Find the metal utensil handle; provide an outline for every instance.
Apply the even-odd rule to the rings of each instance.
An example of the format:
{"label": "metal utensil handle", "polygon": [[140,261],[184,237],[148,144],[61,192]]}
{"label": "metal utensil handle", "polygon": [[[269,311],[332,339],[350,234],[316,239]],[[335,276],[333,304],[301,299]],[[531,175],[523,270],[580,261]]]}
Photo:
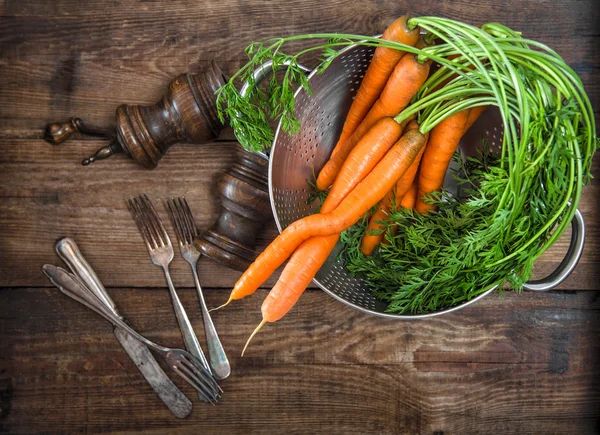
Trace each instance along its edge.
{"label": "metal utensil handle", "polygon": [[[259,84],[265,79],[275,72],[282,69],[289,67],[290,61],[288,60],[278,65],[277,71],[274,71],[273,64],[273,60],[268,60],[254,70],[252,83],[249,81],[244,82],[244,83],[240,89],[240,96],[245,97],[251,85]],[[299,63],[295,64],[303,71],[308,74],[312,70]],[[256,153],[268,159],[268,154],[264,151],[257,151]]]}
{"label": "metal utensil handle", "polygon": [[118,316],[120,316],[115,305],[98,277],[91,266],[83,256],[74,240],[68,237],[64,237],[56,242],[55,249],[60,258],[66,263],[69,268],[86,286],[91,292],[107,306]]}
{"label": "metal utensil handle", "polygon": [[[130,335],[157,351],[163,353],[168,352],[168,349],[164,348],[145,338],[135,331],[121,319],[108,307],[89,290],[79,279],[62,268],[47,264],[42,267],[44,273],[57,288],[66,295],[86,306],[100,315],[110,322],[115,326],[118,326],[127,331]],[[54,278],[57,277],[63,281],[72,280],[74,285],[72,285],[67,288]]]}
{"label": "metal utensil handle", "polygon": [[567,252],[564,258],[557,268],[548,276],[539,280],[531,280],[524,284],[524,288],[531,291],[548,291],[557,286],[565,280],[575,268],[583,252],[585,235],[585,223],[581,212],[577,209],[571,223],[572,231],[570,244]]}
{"label": "metal utensil handle", "polygon": [[208,351],[210,359],[210,364],[214,377],[221,380],[227,378],[231,372],[231,367],[211,317],[206,305],[198,276],[197,268],[196,264],[192,263],[191,266],[195,284],[200,302],[204,324],[205,333],[207,341]]}
{"label": "metal utensil handle", "polygon": [[[157,395],[176,417],[184,418],[191,412],[192,404],[187,398],[172,382],[160,367],[146,345],[140,342],[123,329],[115,328],[114,333],[118,341]],[[124,320],[119,314],[114,303],[92,268],[82,255],[75,241],[65,236],[55,244],[56,251],[61,259],[65,262],[76,277],[80,279],[88,290],[120,319]]]}
{"label": "metal utensil handle", "polygon": [[210,367],[193,329],[191,323],[179,298],[176,292],[168,270],[168,266],[164,266],[163,268],[171,296],[173,306],[178,324],[181,331],[185,347],[190,353],[199,359],[208,372],[212,374]]}

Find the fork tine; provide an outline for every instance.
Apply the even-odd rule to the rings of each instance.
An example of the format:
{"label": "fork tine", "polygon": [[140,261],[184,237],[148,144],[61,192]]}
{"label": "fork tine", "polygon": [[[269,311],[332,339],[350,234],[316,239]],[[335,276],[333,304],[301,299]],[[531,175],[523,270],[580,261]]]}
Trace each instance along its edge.
{"label": "fork tine", "polygon": [[150,241],[152,242],[153,250],[158,249],[161,245],[160,240],[150,220],[150,216],[146,209],[145,205],[140,197],[134,198],[134,202],[139,212],[140,223],[143,225],[148,236]]}
{"label": "fork tine", "polygon": [[192,239],[192,241],[197,237],[198,233],[197,227],[194,218],[193,214],[185,197],[181,197],[180,200],[182,202],[182,206],[184,211],[184,215],[187,217],[187,221],[189,226]]}
{"label": "fork tine", "polygon": [[167,199],[166,203],[170,218],[176,234],[177,239],[180,245],[185,245],[185,240],[181,226],[177,214],[176,216],[176,211],[174,201],[172,198],[171,200]]}
{"label": "fork tine", "polygon": [[205,401],[213,403],[213,399],[208,395],[206,393],[202,387],[202,384],[197,378],[191,377],[183,371],[179,364],[175,364],[171,367],[176,371],[176,373],[193,387],[195,388]]}
{"label": "fork tine", "polygon": [[221,395],[219,394],[223,392],[219,385],[214,378],[196,358],[190,358],[186,356],[182,356],[182,364],[186,363],[191,366],[191,369],[200,376],[216,395]]}
{"label": "fork tine", "polygon": [[184,367],[192,373],[195,377],[199,379],[202,384],[209,390],[212,395],[216,397],[220,397],[222,390],[212,375],[202,366],[198,360],[194,359],[194,357],[188,354],[189,355],[182,354],[180,356],[179,363],[182,368]]}
{"label": "fork tine", "polygon": [[176,201],[181,221],[185,229],[187,243],[193,243],[193,231],[189,224],[189,222],[186,209],[182,202],[182,198],[177,198]]}
{"label": "fork tine", "polygon": [[127,202],[128,207],[133,216],[135,222],[149,251],[153,251],[154,248],[151,237],[146,226],[143,222],[140,211],[134,198],[130,198]]}
{"label": "fork tine", "polygon": [[165,228],[164,227],[156,210],[149,199],[145,193],[142,196],[151,217],[151,220],[155,229],[159,236],[163,246],[171,246],[171,243]]}
{"label": "fork tine", "polygon": [[156,228],[153,221],[153,217],[150,210],[148,205],[142,195],[141,195],[136,198],[136,200],[141,211],[142,218],[149,231],[153,237],[157,247],[162,247],[162,240],[159,233]]}
{"label": "fork tine", "polygon": [[156,238],[158,246],[162,247],[167,245],[166,241],[168,240],[166,233],[159,217],[153,205],[150,201],[148,197],[144,194],[143,196],[140,196],[140,200],[143,206],[144,213],[147,220]]}
{"label": "fork tine", "polygon": [[177,218],[182,230],[182,235],[184,240],[186,244],[191,244],[191,239],[189,229],[186,224],[185,217],[180,203],[179,198],[174,198],[173,202],[176,212]]}
{"label": "fork tine", "polygon": [[177,366],[182,374],[183,373],[194,381],[198,386],[201,393],[212,403],[216,403],[219,396],[217,392],[211,389],[209,384],[203,381],[198,375],[198,373],[183,364]]}

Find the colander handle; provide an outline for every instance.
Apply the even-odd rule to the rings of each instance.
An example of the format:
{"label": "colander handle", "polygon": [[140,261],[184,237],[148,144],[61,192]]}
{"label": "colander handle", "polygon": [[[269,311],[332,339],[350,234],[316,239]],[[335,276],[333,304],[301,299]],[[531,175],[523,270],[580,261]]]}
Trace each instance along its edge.
{"label": "colander handle", "polygon": [[551,274],[544,278],[539,280],[531,280],[524,284],[524,289],[532,291],[548,291],[557,286],[565,280],[575,268],[582,254],[584,246],[585,230],[585,223],[581,212],[577,209],[571,223],[572,231],[570,244],[565,257],[556,269]]}
{"label": "colander handle", "polygon": [[[253,75],[253,81],[256,85],[260,83],[274,72],[273,64],[273,60],[268,60],[260,66],[254,70]],[[240,89],[240,93],[242,97],[245,97],[248,91],[250,84],[247,80]],[[297,66],[303,71],[308,74],[311,70],[298,62]],[[278,66],[277,71],[288,67],[290,62],[286,61]],[[263,151],[256,152],[265,158],[268,159],[267,153]]]}

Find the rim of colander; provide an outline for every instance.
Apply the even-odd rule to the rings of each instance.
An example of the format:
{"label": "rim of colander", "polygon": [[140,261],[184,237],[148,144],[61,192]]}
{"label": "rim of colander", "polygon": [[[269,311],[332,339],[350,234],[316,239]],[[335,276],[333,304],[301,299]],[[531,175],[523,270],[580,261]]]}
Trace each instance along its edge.
{"label": "rim of colander", "polygon": [[[362,312],[375,315],[380,317],[404,320],[428,318],[446,314],[466,307],[480,300],[498,288],[498,284],[486,290],[474,298],[460,304],[430,313],[420,314],[400,314],[381,312],[358,305],[343,298],[330,290],[316,278],[313,278],[313,282],[322,290],[334,299]],[[277,140],[279,136],[282,124],[281,119],[277,126],[272,144],[269,150],[268,156],[269,164],[268,176],[269,198],[275,222],[279,233],[283,232],[283,228],[280,222],[274,200],[272,175],[273,171],[273,160],[271,157],[276,146]],[[360,47],[357,43],[342,49],[339,54]],[[313,76],[317,74],[318,67],[310,72],[307,77],[309,81]],[[300,87],[293,94],[295,99],[304,88]],[[380,37],[380,34],[375,37]]]}

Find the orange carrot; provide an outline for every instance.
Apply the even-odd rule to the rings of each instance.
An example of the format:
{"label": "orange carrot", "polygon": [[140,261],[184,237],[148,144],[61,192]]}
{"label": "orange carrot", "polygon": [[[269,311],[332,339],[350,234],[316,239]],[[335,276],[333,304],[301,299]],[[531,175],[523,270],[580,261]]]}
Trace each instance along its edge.
{"label": "orange carrot", "polygon": [[336,146],[335,152],[319,173],[316,184],[319,189],[324,190],[332,184],[349,153],[358,142],[371,128],[379,119],[388,116],[392,117],[401,112],[410,102],[428,77],[431,63],[430,59],[423,63],[418,62],[416,55],[407,54],[400,60],[386,84],[379,98],[354,132],[346,141]]}
{"label": "orange carrot", "polygon": [[392,207],[392,204],[395,200],[398,204],[402,199],[397,196],[395,187],[389,191],[381,202],[377,209],[371,216],[363,237],[361,241],[361,252],[366,256],[370,256],[383,239],[385,234],[385,224],[381,221],[384,221]]}
{"label": "orange carrot", "polygon": [[[351,138],[348,143],[351,143],[351,147],[339,152],[331,157],[319,174],[316,183],[317,189],[324,190],[332,184],[328,181],[335,182],[339,174],[340,170],[343,166],[356,146],[363,138],[367,132],[363,133],[361,130],[361,134],[354,134]],[[414,117],[412,117],[402,122],[401,126],[403,130],[406,126]],[[387,117],[383,117],[380,119],[384,119]],[[326,188],[321,187],[326,185]]]}
{"label": "orange carrot", "polygon": [[[313,237],[305,241],[294,251],[277,282],[263,302],[261,309],[262,315],[262,321],[250,336],[243,350],[242,356],[250,341],[266,322],[274,322],[280,319],[292,308],[330,255],[339,239],[339,233],[327,236]],[[387,131],[396,133],[395,139],[400,136],[403,128],[390,118],[380,120],[350,154],[321,208],[321,213],[327,213],[335,209],[346,196],[373,168],[381,159],[389,148],[395,141],[390,142],[388,147],[378,145],[377,137],[381,138]]]}
{"label": "orange carrot", "polygon": [[426,149],[422,158],[419,174],[419,183],[417,201],[415,207],[416,211],[420,213],[425,213],[436,208],[432,205],[424,202],[423,196],[436,191],[442,187],[446,171],[465,129],[469,115],[471,109],[467,109],[457,113],[443,120],[432,129]]}
{"label": "orange carrot", "polygon": [[[326,213],[335,209],[354,188],[376,165],[396,142],[402,133],[402,126],[390,118],[385,118],[378,122],[357,146],[348,158],[343,170],[330,191],[321,209],[321,213]],[[255,268],[251,266],[238,281],[233,289],[227,302],[219,308],[229,304],[232,300],[236,300],[254,293],[266,280],[271,275],[272,271]],[[305,248],[307,252],[311,248]]]}
{"label": "orange carrot", "polygon": [[321,210],[321,213],[325,213],[334,209],[354,188],[362,178],[366,176],[385,155],[389,149],[393,146],[400,137],[404,128],[404,124],[399,124],[389,117],[385,117],[378,121],[350,153],[343,164],[344,170],[340,172],[334,184],[330,190]]}
{"label": "orange carrot", "polygon": [[[313,278],[331,253],[339,238],[339,234],[328,236],[311,238],[302,243],[294,253],[288,262],[278,281],[269,294],[269,303],[265,302],[267,309],[263,303],[263,312],[267,321],[271,322],[279,319],[290,309]],[[403,131],[397,128],[398,124],[390,118],[381,119],[350,154],[322,206],[320,213],[327,213],[335,209],[341,202],[370,172],[386,153]],[[390,140],[383,140],[386,134],[391,134]],[[274,304],[273,300],[281,300],[279,305]]]}
{"label": "orange carrot", "polygon": [[[458,143],[457,141],[450,155],[450,156],[448,161],[443,169],[443,173],[440,173],[432,179],[424,179],[425,184],[419,192],[417,202],[415,206],[418,212],[423,213],[433,209],[431,205],[426,203],[421,199],[424,194],[432,192],[441,188],[444,180],[446,171]],[[458,141],[462,138],[462,137],[470,128],[487,108],[489,106],[483,105],[485,106],[477,106],[467,111],[468,115]],[[439,164],[438,169],[442,171],[442,161],[435,159],[432,155],[427,158],[427,162],[434,162],[435,164]],[[431,189],[438,184],[440,185],[433,190],[427,191],[427,189]],[[435,131],[437,127],[432,130],[432,138]],[[430,173],[427,173],[427,177],[431,177]],[[447,153],[443,158],[448,158]],[[448,141],[448,146],[452,145]],[[450,152],[450,148],[448,148],[447,152]],[[423,158],[424,162],[425,165],[425,158]],[[461,120],[457,122],[463,122]]]}
{"label": "orange carrot", "polygon": [[402,208],[413,209],[416,203],[417,194],[418,190],[418,179],[416,176],[411,186],[407,193],[404,196],[400,204]]}
{"label": "orange carrot", "polygon": [[[425,147],[419,152],[419,154],[409,169],[397,183],[394,189],[387,194],[381,205],[371,217],[361,244],[361,252],[367,256],[371,255],[375,248],[384,241],[385,232],[381,231],[380,223],[386,217],[391,205],[391,198],[395,195],[397,203],[402,208],[412,209],[415,207],[418,190],[418,185],[416,177],[416,173],[424,151]],[[463,135],[474,123],[487,108],[487,106],[476,106],[470,110],[464,130]],[[414,128],[418,128],[416,121],[412,121],[406,128],[407,131]],[[392,234],[395,234],[396,228],[392,228]],[[376,231],[376,234],[371,234]]]}
{"label": "orange carrot", "polygon": [[[366,177],[333,211],[323,210],[324,214],[309,216],[293,223],[287,228],[269,245],[244,274],[248,273],[253,268],[274,271],[287,257],[286,252],[293,252],[300,240],[304,240],[292,256],[280,278],[263,303],[261,309],[263,319],[250,336],[242,352],[242,356],[252,339],[267,322],[275,322],[285,315],[298,299],[332,251],[339,237],[339,233],[353,224],[373,205],[385,194],[386,187],[393,186],[399,176],[406,171],[425,142],[425,138],[417,129],[404,135]],[[293,242],[294,236],[288,237],[285,231],[289,233],[306,231]],[[310,229],[312,221],[316,218],[322,221],[333,221],[329,223],[322,222],[313,226],[314,235]],[[310,237],[321,234],[330,234],[324,237]],[[295,224],[299,224],[297,230],[291,229]],[[313,257],[307,254],[314,251]],[[290,245],[285,247],[289,239]]]}
{"label": "orange carrot", "polygon": [[[419,176],[415,177],[411,186],[402,199],[400,203],[400,208],[410,209],[414,209],[415,204],[418,190],[418,177]],[[394,224],[391,229],[391,234],[395,235],[397,231],[397,224]],[[383,245],[388,244],[390,239],[384,238],[381,243]]]}
{"label": "orange carrot", "polygon": [[[397,205],[400,206],[406,193],[410,190],[417,172],[421,158],[426,147],[426,144],[419,152],[411,166],[398,181],[394,187],[381,202],[381,204],[370,219],[364,236],[361,242],[361,252],[367,256],[371,255],[374,250],[382,241],[385,235],[385,231],[382,231],[381,222],[388,214],[394,197]],[[419,125],[416,120],[412,120],[406,128],[407,132],[411,130],[418,129]],[[428,137],[427,133],[426,142]]]}
{"label": "orange carrot", "polygon": [[487,108],[488,106],[483,105],[485,106],[479,106],[473,107],[470,111],[469,116],[467,120],[463,134],[464,135],[477,120],[481,115]]}
{"label": "orange carrot", "polygon": [[325,236],[338,234],[355,223],[372,207],[377,204],[402,176],[410,166],[418,153],[425,143],[425,136],[416,129],[408,132],[392,147],[378,164],[372,170],[333,211],[327,213],[308,216],[292,223],[258,256],[238,281],[235,286],[232,295],[241,297],[252,292],[274,272],[294,251],[301,243],[311,237],[318,236]]}
{"label": "orange carrot", "polygon": [[[351,135],[361,122],[369,110],[378,98],[395,66],[404,55],[404,51],[382,47],[378,47],[375,52],[347,115],[338,143],[343,144]],[[420,32],[420,28],[410,29],[407,22],[409,18],[408,16],[402,16],[394,21],[385,31],[381,38],[387,40],[403,43],[412,46],[416,44],[419,38]],[[333,154],[337,152],[337,145],[334,149]]]}
{"label": "orange carrot", "polygon": [[[303,245],[308,252],[309,247],[313,255],[308,256],[302,255],[302,251],[296,250],[285,267],[296,272],[283,274],[268,295],[261,308],[264,320],[268,322],[274,322],[282,318],[296,302],[304,290],[315,276],[310,272],[316,268],[319,269],[327,259],[334,248],[339,238],[339,234],[323,237],[314,237],[306,240]],[[296,291],[288,291],[291,289],[296,289]]]}
{"label": "orange carrot", "polygon": [[249,337],[242,351],[242,357],[252,339],[267,322],[275,322],[281,319],[295,304],[329,256],[333,250],[340,236],[339,234],[322,237],[313,237],[302,243],[290,258],[280,277],[263,302],[261,308],[262,320]]}
{"label": "orange carrot", "polygon": [[[427,143],[429,139],[429,132],[425,136],[425,144],[418,153],[410,167],[398,181],[395,186],[396,190],[396,194],[398,198],[403,198],[410,189],[412,185],[413,181],[416,176],[423,154],[427,147]],[[407,132],[411,130],[418,130],[419,126],[416,120],[412,120],[406,128]]]}

